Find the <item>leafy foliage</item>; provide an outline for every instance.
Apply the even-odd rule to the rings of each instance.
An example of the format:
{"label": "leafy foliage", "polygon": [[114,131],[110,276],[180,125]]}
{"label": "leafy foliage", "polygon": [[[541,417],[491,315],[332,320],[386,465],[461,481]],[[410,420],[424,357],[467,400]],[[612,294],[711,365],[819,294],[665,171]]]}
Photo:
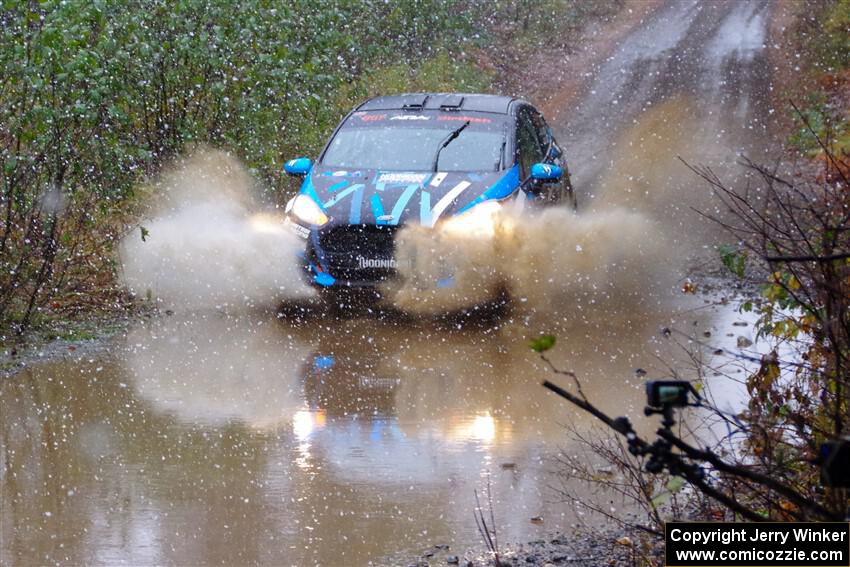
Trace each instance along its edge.
{"label": "leafy foliage", "polygon": [[412,88],[483,89],[490,83],[462,51],[471,33],[475,2],[349,0],[273,2],[266,0],[246,0],[238,8],[223,0],[48,1],[36,3],[6,2],[0,15],[0,251],[0,322],[22,331],[43,310],[76,309],[90,292],[113,289],[114,247],[125,228],[125,215],[134,202],[139,181],[194,144],[224,147],[238,154],[271,191],[270,198],[289,188],[278,167],[287,156],[316,153],[335,124],[354,103],[375,92],[401,91]]}
{"label": "leafy foliage", "polygon": [[850,0],[838,0],[829,10],[823,25],[824,36],[820,48],[821,56],[826,65],[827,69],[845,69],[850,67]]}
{"label": "leafy foliage", "polygon": [[850,116],[847,112],[845,94],[850,83],[850,0],[822,0],[807,6],[805,15],[802,14],[793,28],[797,42],[794,48],[798,53],[804,54],[806,67],[813,70],[799,85],[806,91],[796,97],[804,100],[800,111],[807,125],[802,124],[791,133],[790,140],[791,144],[813,156],[823,157],[822,149],[816,139],[831,139],[833,151],[839,155],[850,155]]}
{"label": "leafy foliage", "polygon": [[[718,196],[733,213],[730,220],[719,221],[738,238],[743,251],[729,246],[721,249],[723,264],[739,276],[745,269],[744,250],[749,254],[754,273],[765,274],[759,301],[742,304],[742,310],[758,313],[757,335],[774,339],[777,349],[763,356],[758,369],[745,381],[750,399],[747,410],[736,416],[737,433],[743,441],[744,459],[794,490],[804,500],[840,516],[846,508],[846,500],[838,494],[819,491],[817,468],[810,465],[823,441],[844,436],[850,423],[850,371],[850,214],[850,186],[845,172],[850,170],[847,158],[835,153],[829,139],[821,139],[805,113],[798,116],[823,151],[822,168],[801,172],[790,180],[749,161],[748,166],[761,180],[758,199],[747,199],[704,170],[695,170],[716,189]],[[775,518],[805,518],[809,513],[784,500],[770,502],[757,488],[737,492],[738,500]],[[728,489],[736,488],[734,479]]]}

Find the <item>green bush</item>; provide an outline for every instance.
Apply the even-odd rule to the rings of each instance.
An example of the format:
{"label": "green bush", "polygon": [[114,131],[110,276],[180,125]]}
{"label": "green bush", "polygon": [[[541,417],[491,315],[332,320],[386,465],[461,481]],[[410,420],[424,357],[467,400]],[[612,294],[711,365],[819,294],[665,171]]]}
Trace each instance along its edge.
{"label": "green bush", "polygon": [[820,58],[827,70],[840,71],[850,67],[850,0],[837,0],[825,16],[823,27],[823,33],[820,38]]}
{"label": "green bush", "polygon": [[811,69],[810,80],[804,82],[803,92],[797,95],[801,117],[794,111],[792,115],[797,125],[789,137],[789,144],[813,157],[823,157],[821,142],[827,143],[837,155],[844,155],[850,152],[850,115],[840,94],[842,84],[850,77],[850,0],[821,0],[799,15],[798,21],[793,28],[797,51],[804,54],[806,67]]}
{"label": "green bush", "polygon": [[379,0],[290,1],[246,0],[237,8],[225,0],[127,0],[71,0],[34,3],[7,2],[0,17],[0,163],[3,167],[0,204],[0,321],[25,327],[50,298],[70,289],[81,293],[100,283],[99,275],[113,270],[111,248],[121,227],[109,225],[132,198],[137,183],[190,144],[209,144],[234,150],[271,188],[282,187],[279,165],[285,157],[316,153],[330,130],[358,96],[372,92],[363,78],[391,77],[399,68],[409,71],[395,86],[404,91],[406,84],[484,87],[484,82],[464,81],[472,73],[457,55],[471,24],[453,2],[418,0],[387,3]]}

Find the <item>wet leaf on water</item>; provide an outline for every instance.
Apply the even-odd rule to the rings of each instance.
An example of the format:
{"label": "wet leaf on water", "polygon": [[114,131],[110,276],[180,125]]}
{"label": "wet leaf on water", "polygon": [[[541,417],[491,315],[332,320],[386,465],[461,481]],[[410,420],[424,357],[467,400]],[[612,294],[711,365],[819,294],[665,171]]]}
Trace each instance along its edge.
{"label": "wet leaf on water", "polygon": [[659,506],[664,504],[669,501],[674,494],[683,488],[686,483],[684,479],[675,475],[669,479],[662,491],[653,496],[651,501],[654,506]]}
{"label": "wet leaf on water", "polygon": [[666,484],[666,489],[672,493],[676,493],[685,486],[686,482],[684,478],[677,476],[673,476]]}
{"label": "wet leaf on water", "polygon": [[146,242],[146,240],[149,235],[149,230],[142,226],[140,226],[141,238],[143,242]]}
{"label": "wet leaf on water", "polygon": [[728,245],[724,245],[719,248],[721,259],[725,267],[739,278],[743,278],[745,273],[747,256],[745,251],[740,250],[734,246]]}
{"label": "wet leaf on water", "polygon": [[556,339],[554,335],[544,334],[531,340],[529,344],[531,349],[536,352],[542,353],[550,349],[555,345]]}

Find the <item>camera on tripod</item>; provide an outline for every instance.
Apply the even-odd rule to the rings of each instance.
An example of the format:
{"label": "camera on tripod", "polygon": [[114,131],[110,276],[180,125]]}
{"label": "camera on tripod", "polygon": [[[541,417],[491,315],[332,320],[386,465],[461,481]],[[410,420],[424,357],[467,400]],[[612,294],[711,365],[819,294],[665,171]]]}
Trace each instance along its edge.
{"label": "camera on tripod", "polygon": [[667,408],[682,407],[688,406],[690,402],[690,393],[694,390],[690,382],[677,380],[655,380],[646,382],[647,404],[648,410],[652,410],[654,414]]}

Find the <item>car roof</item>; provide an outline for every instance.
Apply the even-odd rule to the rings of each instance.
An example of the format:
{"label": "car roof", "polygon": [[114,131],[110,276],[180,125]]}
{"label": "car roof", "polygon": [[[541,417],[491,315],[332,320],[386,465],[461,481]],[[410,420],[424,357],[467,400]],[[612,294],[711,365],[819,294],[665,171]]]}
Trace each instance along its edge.
{"label": "car roof", "polygon": [[408,93],[398,95],[380,96],[370,99],[360,105],[356,110],[441,110],[460,110],[508,114],[512,103],[517,99],[513,97],[498,95],[462,93]]}

